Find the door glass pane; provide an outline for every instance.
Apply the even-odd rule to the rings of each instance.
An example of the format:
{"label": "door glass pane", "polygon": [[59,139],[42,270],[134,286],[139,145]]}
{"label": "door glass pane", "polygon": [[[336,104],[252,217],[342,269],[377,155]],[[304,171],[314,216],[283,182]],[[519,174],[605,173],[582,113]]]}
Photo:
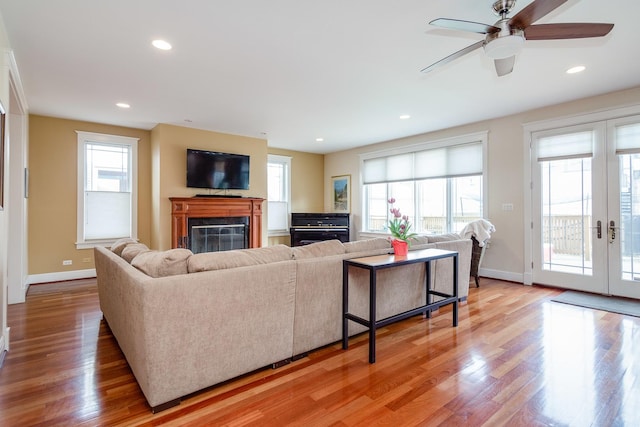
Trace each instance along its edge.
{"label": "door glass pane", "polygon": [[542,257],[543,269],[553,271],[587,275],[592,275],[592,235],[591,231],[592,205],[591,176],[591,158],[574,158],[540,162],[542,173]]}
{"label": "door glass pane", "polygon": [[619,179],[620,185],[620,229],[616,230],[617,234],[616,239],[620,238],[621,260],[622,269],[621,274],[622,280],[633,280],[640,281],[640,161],[640,154],[618,155],[620,175]]}

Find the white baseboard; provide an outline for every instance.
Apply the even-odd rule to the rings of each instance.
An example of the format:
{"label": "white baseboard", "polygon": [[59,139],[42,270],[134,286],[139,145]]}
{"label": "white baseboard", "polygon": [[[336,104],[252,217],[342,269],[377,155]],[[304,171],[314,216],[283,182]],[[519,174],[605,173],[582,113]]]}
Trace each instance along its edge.
{"label": "white baseboard", "polygon": [[90,278],[96,277],[96,269],[87,269],[83,270],[80,270],[61,272],[38,274],[34,275],[29,275],[27,281],[28,285],[42,283],[43,283],[72,280]]}
{"label": "white baseboard", "polygon": [[508,272],[499,270],[480,268],[478,272],[479,272],[479,276],[514,282],[519,283],[524,283],[524,275],[521,273]]}

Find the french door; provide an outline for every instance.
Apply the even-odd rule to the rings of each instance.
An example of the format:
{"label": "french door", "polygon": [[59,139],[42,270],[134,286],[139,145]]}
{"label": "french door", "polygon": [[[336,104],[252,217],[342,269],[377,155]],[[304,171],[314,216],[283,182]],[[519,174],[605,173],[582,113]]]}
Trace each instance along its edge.
{"label": "french door", "polygon": [[597,293],[640,298],[640,116],[636,116],[532,133],[532,234],[533,282],[537,283]]}

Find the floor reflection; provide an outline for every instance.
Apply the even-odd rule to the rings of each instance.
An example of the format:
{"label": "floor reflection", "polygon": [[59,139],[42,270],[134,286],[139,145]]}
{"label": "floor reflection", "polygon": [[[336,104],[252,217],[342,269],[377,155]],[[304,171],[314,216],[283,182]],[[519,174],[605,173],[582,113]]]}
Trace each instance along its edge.
{"label": "floor reflection", "polygon": [[579,309],[561,304],[549,303],[544,307],[543,324],[544,335],[543,342],[543,362],[542,367],[544,375],[544,400],[541,404],[544,415],[562,424],[573,425],[589,425],[591,420],[595,419],[597,393],[594,382],[594,373],[596,369],[596,356],[599,352],[595,344],[595,311]]}

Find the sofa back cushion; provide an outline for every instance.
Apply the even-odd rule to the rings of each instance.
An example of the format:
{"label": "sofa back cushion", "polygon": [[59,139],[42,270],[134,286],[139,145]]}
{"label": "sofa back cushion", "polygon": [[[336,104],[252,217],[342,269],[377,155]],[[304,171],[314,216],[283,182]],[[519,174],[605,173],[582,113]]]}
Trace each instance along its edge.
{"label": "sofa back cushion", "polygon": [[345,252],[345,248],[342,242],[334,239],[335,240],[329,240],[318,242],[303,246],[299,246],[292,248],[293,256],[294,259],[306,259],[325,256],[344,254]]}
{"label": "sofa back cushion", "polygon": [[121,257],[129,263],[139,254],[142,252],[149,251],[149,248],[145,244],[141,243],[130,243],[124,247],[121,253]]}
{"label": "sofa back cushion", "polygon": [[155,278],[183,274],[188,274],[187,262],[192,253],[189,249],[179,248],[163,251],[144,251],[135,256],[130,264],[147,275]]}
{"label": "sofa back cushion", "polygon": [[263,264],[282,261],[291,260],[293,256],[292,248],[283,244],[278,245],[244,250],[248,256],[255,260],[257,264]]}
{"label": "sofa back cushion", "polygon": [[290,260],[292,259],[292,252],[291,248],[285,245],[276,245],[270,247],[203,253],[195,254],[188,258],[187,267],[189,273],[233,268],[261,264]]}
{"label": "sofa back cushion", "polygon": [[386,238],[373,238],[369,239],[344,243],[346,253],[351,253],[368,251],[382,249],[390,249],[391,245],[390,241]]}
{"label": "sofa back cushion", "polygon": [[110,248],[112,252],[119,256],[121,256],[122,252],[126,246],[132,243],[136,243],[138,242],[134,239],[130,238],[122,238],[115,241]]}
{"label": "sofa back cushion", "polygon": [[431,243],[441,242],[445,241],[449,241],[460,240],[461,238],[460,234],[454,233],[447,233],[449,234],[429,235],[428,238],[428,242]]}
{"label": "sofa back cushion", "polygon": [[415,237],[410,240],[410,247],[413,248],[414,246],[423,245],[429,243],[430,243],[429,237],[425,235],[420,235]]}

